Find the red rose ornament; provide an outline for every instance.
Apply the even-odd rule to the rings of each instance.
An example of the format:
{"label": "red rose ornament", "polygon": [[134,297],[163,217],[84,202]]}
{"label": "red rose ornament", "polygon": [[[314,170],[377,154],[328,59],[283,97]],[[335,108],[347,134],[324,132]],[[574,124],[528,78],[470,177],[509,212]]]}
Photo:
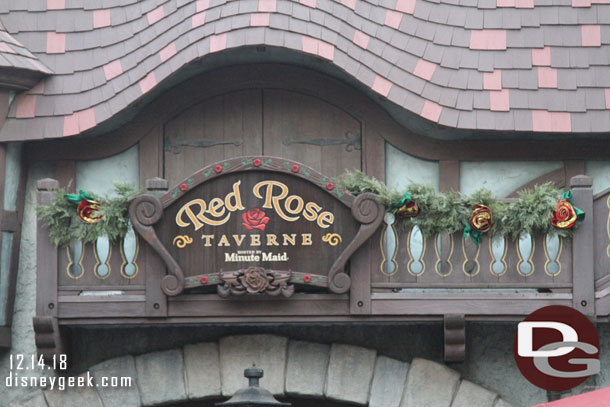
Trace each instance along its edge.
{"label": "red rose ornament", "polygon": [[558,228],[565,229],[569,229],[573,227],[578,219],[576,212],[572,204],[567,200],[559,200],[557,204],[555,211],[553,211],[551,221],[554,226]]}

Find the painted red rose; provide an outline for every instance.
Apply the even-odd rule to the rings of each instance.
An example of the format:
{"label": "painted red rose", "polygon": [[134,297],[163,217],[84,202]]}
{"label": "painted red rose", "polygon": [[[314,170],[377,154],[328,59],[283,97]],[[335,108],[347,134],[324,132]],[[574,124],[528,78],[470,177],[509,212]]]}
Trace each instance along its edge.
{"label": "painted red rose", "polygon": [[293,165],[292,168],[292,172],[294,173],[298,173],[300,169],[301,168],[297,165]]}
{"label": "painted red rose", "polygon": [[257,167],[261,166],[261,160],[259,159],[255,159],[253,160],[253,164],[256,168]]}
{"label": "painted red rose", "polygon": [[259,230],[264,231],[270,219],[269,217],[265,216],[264,212],[257,208],[242,213],[242,225],[248,230],[258,229]]}
{"label": "painted red rose", "polygon": [[184,184],[180,184],[179,189],[184,192],[185,191],[189,188],[188,187],[187,185],[183,183]]}
{"label": "painted red rose", "polygon": [[331,191],[333,190],[335,186],[334,183],[330,182],[329,181],[326,185],[327,190]]}
{"label": "painted red rose", "polygon": [[217,173],[218,173],[222,172],[223,168],[221,165],[217,165],[214,167],[214,171]]}

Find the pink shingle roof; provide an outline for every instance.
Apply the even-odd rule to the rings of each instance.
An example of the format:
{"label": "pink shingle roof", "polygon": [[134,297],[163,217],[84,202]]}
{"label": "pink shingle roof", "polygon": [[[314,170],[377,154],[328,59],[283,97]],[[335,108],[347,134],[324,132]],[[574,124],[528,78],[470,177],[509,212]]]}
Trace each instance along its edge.
{"label": "pink shingle roof", "polygon": [[40,94],[15,104],[0,135],[0,140],[15,139],[16,129],[45,128],[36,137],[59,137],[78,134],[111,118],[192,60],[246,45],[276,46],[321,57],[374,92],[412,113],[439,124],[460,129],[549,132],[610,132],[610,4],[605,0],[406,0],[382,2],[361,0],[263,0],[247,2],[219,0],[51,0],[7,0],[0,3],[0,19],[9,33],[0,32],[0,61],[26,49],[3,39],[2,35],[21,41],[32,53],[27,62],[53,73]]}

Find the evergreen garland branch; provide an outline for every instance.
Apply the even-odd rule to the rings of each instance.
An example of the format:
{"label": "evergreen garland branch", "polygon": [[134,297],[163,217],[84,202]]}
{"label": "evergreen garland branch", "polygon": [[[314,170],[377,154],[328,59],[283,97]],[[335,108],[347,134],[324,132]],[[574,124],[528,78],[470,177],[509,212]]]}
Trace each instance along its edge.
{"label": "evergreen garland branch", "polygon": [[104,235],[112,242],[118,242],[127,234],[130,224],[128,211],[131,200],[140,195],[142,191],[136,191],[132,185],[116,182],[113,187],[116,197],[110,198],[106,196],[102,197],[91,194],[100,205],[96,215],[101,215],[101,221],[91,224],[82,222],[78,217],[76,207],[65,198],[66,190],[62,188],[55,190],[55,198],[52,204],[48,206],[41,206],[36,208],[37,214],[43,223],[49,230],[49,236],[52,243],[58,247],[69,245],[74,239],[86,243],[93,242]]}
{"label": "evergreen garland branch", "polygon": [[[405,190],[421,208],[421,214],[414,218],[397,219],[398,227],[409,229],[417,225],[425,236],[446,233],[454,233],[464,229],[468,224],[471,215],[477,204],[488,206],[492,212],[493,226],[489,232],[490,236],[506,236],[514,240],[526,233],[532,235],[541,234],[558,235],[562,237],[572,237],[572,229],[556,229],[551,223],[551,217],[562,192],[550,182],[520,191],[517,199],[509,201],[496,198],[488,189],[482,188],[469,195],[461,195],[455,192],[441,193],[435,191],[431,186],[414,183],[409,185]],[[354,195],[369,192],[375,193],[388,212],[394,213],[398,210],[392,204],[400,200],[404,194],[388,187],[380,181],[359,171],[343,173],[336,181],[339,185]]]}

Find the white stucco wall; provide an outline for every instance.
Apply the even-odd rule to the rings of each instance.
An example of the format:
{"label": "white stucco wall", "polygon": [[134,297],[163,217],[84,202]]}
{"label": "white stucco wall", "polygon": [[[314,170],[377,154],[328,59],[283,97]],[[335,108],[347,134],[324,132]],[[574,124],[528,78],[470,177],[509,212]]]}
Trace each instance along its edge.
{"label": "white stucco wall", "polygon": [[539,161],[533,162],[517,161],[501,162],[482,161],[478,162],[461,162],[460,167],[460,190],[465,194],[470,194],[481,188],[486,188],[494,193],[497,197],[505,197],[523,185],[532,180],[547,173],[558,169],[562,167],[563,163],[559,161]]}
{"label": "white stucco wall", "polygon": [[403,192],[410,183],[418,183],[432,185],[438,192],[439,186],[439,164],[435,161],[429,161],[416,158],[405,153],[386,142],[386,185]]}
{"label": "white stucco wall", "polygon": [[76,167],[76,189],[83,189],[99,195],[112,195],[114,188],[114,182],[130,183],[138,189],[139,174],[138,146],[136,145],[114,156],[98,160],[84,161],[77,162]]}
{"label": "white stucco wall", "polygon": [[593,177],[593,189],[594,193],[598,193],[607,188],[610,187],[610,161],[587,161],[585,164],[585,174]]}

